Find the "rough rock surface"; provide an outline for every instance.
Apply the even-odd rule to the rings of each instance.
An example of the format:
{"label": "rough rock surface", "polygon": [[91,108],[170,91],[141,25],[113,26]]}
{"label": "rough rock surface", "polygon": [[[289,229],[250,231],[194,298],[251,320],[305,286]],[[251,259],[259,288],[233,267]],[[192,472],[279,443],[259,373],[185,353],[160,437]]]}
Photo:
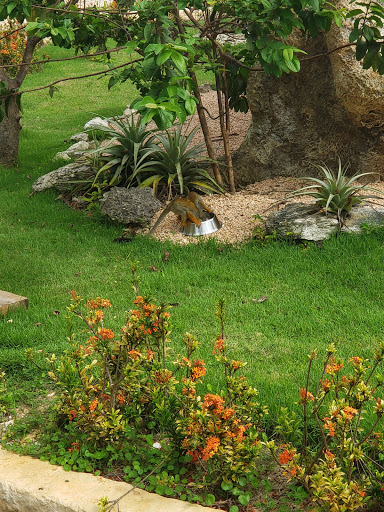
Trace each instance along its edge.
{"label": "rough rock surface", "polygon": [[66,151],[59,152],[55,155],[55,159],[60,159],[69,160],[76,159],[82,157],[84,153],[96,147],[94,141],[81,140],[71,145]]}
{"label": "rough rock surface", "polygon": [[[353,46],[333,53],[329,56],[303,61],[300,72],[276,78],[262,73],[253,73],[249,81],[248,98],[252,115],[252,122],[247,135],[234,160],[238,184],[244,185],[267,178],[282,176],[300,177],[316,175],[316,170],[310,163],[322,163],[334,167],[340,157],[343,164],[350,163],[351,174],[357,171],[381,173],[384,167],[384,78],[371,70],[363,70],[361,63],[356,61]],[[303,49],[311,56],[327,52],[348,42],[349,31],[347,26],[342,32],[336,28],[309,41],[300,39],[294,43]],[[334,4],[352,9],[347,0],[337,0]]]}
{"label": "rough rock surface", "polygon": [[102,128],[108,128],[109,124],[108,120],[100,118],[101,117],[96,117],[87,122],[84,126],[84,131]]}
{"label": "rough rock surface", "polygon": [[[322,241],[341,230],[337,218],[333,215],[327,215],[314,204],[306,204],[298,203],[288,205],[284,209],[270,215],[266,220],[266,225],[268,233],[272,233],[275,231],[278,236],[284,238],[291,237],[298,239],[313,241]],[[362,223],[380,225],[384,225],[384,208],[374,208],[367,206],[360,206],[352,209],[351,214],[346,220],[344,225],[341,228],[342,232],[360,233]]]}
{"label": "rough rock surface", "polygon": [[54,188],[62,192],[73,189],[73,182],[79,180],[84,180],[89,178],[95,176],[95,172],[90,165],[74,162],[59,168],[38,178],[32,186],[33,193],[40,192],[52,188]]}
{"label": "rough rock surface", "polygon": [[154,198],[151,188],[132,188],[128,189],[121,187],[113,187],[110,191],[106,192],[100,201],[102,213],[114,220],[126,225],[143,225],[148,224],[154,215],[163,205],[158,199]]}
{"label": "rough rock surface", "polygon": [[82,132],[81,132],[71,136],[70,141],[74,143],[82,141],[89,141],[89,137],[88,133]]}

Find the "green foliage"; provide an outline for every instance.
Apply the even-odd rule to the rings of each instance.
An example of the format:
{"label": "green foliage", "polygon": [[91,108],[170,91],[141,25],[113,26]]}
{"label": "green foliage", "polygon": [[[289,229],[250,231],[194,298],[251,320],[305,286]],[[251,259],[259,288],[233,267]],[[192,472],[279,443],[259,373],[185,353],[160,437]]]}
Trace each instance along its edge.
{"label": "green foliage", "polygon": [[[342,375],[345,362],[337,357],[334,345],[328,347],[326,357],[322,365],[322,372],[317,384],[313,386],[313,392],[310,391],[311,370],[317,355],[315,351],[310,354],[306,386],[300,390],[300,403],[302,410],[301,428],[302,432],[302,439],[292,438],[291,421],[287,421],[287,411],[283,410],[280,419],[279,432],[287,442],[278,449],[273,441],[266,443],[276,461],[283,467],[288,478],[300,483],[306,491],[312,494],[314,500],[326,510],[330,512],[337,512],[341,510],[356,511],[369,501],[369,497],[377,494],[382,483],[384,474],[381,459],[377,454],[383,449],[383,434],[378,427],[384,414],[384,402],[379,394],[384,383],[384,377],[379,374],[375,375],[384,360],[384,343],[380,342],[372,361],[356,356],[349,359],[351,371]],[[316,442],[310,442],[309,427],[310,418],[317,431]],[[372,423],[366,419],[368,411],[372,411],[375,418]]]}
{"label": "green foliage", "polygon": [[161,195],[167,194],[168,200],[176,194],[185,194],[192,190],[200,191],[205,193],[218,192],[222,192],[222,189],[210,175],[206,170],[209,162],[206,158],[199,157],[203,149],[202,145],[190,146],[195,130],[190,133],[185,135],[181,133],[182,126],[178,126],[175,130],[167,130],[165,134],[157,134],[156,137],[160,144],[154,156],[155,161],[154,165],[156,173],[145,180],[140,186],[152,185],[155,192],[159,191]]}
{"label": "green foliage", "polygon": [[315,165],[315,167],[325,175],[323,180],[313,177],[306,177],[301,179],[313,182],[314,184],[302,188],[290,193],[288,197],[294,197],[307,195],[313,197],[318,205],[325,209],[325,213],[329,212],[337,216],[341,224],[354,206],[362,203],[368,199],[373,198],[379,198],[376,196],[368,196],[362,192],[371,191],[381,195],[381,192],[371,187],[361,184],[355,182],[362,177],[376,174],[371,172],[358,174],[355,174],[351,177],[346,176],[347,168],[342,168],[340,159],[337,175],[330,169],[325,166]]}
{"label": "green foliage", "polygon": [[108,143],[89,153],[98,167],[96,175],[92,182],[80,185],[81,189],[86,187],[86,193],[91,194],[98,186],[100,189],[99,194],[114,186],[139,186],[142,182],[142,173],[148,173],[154,170],[156,163],[152,157],[157,149],[154,140],[153,130],[148,129],[138,116],[136,120],[132,114],[126,119],[113,118],[109,123],[112,127],[100,127],[98,132],[103,134]]}
{"label": "green foliage", "polygon": [[155,134],[155,130],[149,129],[140,116],[135,117],[131,114],[127,120],[117,119],[111,120],[112,127],[100,127],[99,132],[103,134],[108,143],[89,153],[97,172],[93,180],[88,180],[76,185],[75,192],[82,192],[87,200],[92,203],[101,197],[104,192],[113,186],[136,187],[152,186],[155,194],[170,199],[176,194],[183,194],[191,190],[196,190],[204,192],[222,192],[221,188],[209,174],[206,169],[209,163],[207,159],[199,158],[202,151],[202,145],[189,147],[195,131],[186,136],[181,133],[181,125],[172,131],[168,129],[165,134]]}
{"label": "green foliage", "polygon": [[[169,315],[164,304],[157,305],[138,294],[119,336],[106,326],[105,310],[112,306],[108,300],[98,298],[84,302],[76,292],[71,291],[73,302],[68,308],[68,320],[71,348],[58,359],[54,354],[46,359],[49,377],[54,381],[57,391],[51,419],[56,425],[55,430],[40,437],[39,444],[28,444],[25,450],[55,464],[62,464],[65,470],[92,471],[108,468],[124,461],[124,473],[126,480],[158,494],[211,505],[221,497],[232,504],[233,500],[243,506],[248,504],[252,495],[251,489],[258,485],[255,465],[261,446],[258,436],[266,409],[255,401],[257,390],[248,385],[244,376],[238,374],[244,363],[228,358],[226,345],[222,336],[214,343],[214,352],[225,373],[226,389],[219,394],[207,393],[202,401],[196,390],[206,373],[205,361],[194,356],[199,344],[189,332],[184,335],[185,356],[169,357],[170,335]],[[223,301],[219,302],[217,314],[223,335],[224,323]],[[86,327],[79,335],[74,329],[77,317]],[[29,351],[36,364],[41,366],[44,353],[39,355]],[[133,263],[133,286],[137,293],[138,284]]]}

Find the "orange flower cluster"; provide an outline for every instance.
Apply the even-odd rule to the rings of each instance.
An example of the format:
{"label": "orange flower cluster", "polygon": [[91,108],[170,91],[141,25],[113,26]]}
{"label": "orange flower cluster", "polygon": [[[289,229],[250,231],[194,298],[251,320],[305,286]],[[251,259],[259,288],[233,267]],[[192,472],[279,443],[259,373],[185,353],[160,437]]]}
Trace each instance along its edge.
{"label": "orange flower cluster", "polygon": [[202,409],[205,410],[209,410],[207,409],[213,408],[213,412],[216,416],[220,417],[224,409],[223,404],[224,404],[224,400],[220,395],[216,395],[212,394],[209,393],[204,396],[204,400],[202,405]]}
{"label": "orange flower cluster", "polygon": [[123,395],[119,393],[116,397],[118,401],[120,404],[124,404],[125,400],[125,399]]}
{"label": "orange flower cluster", "polygon": [[91,403],[90,405],[89,403],[89,410],[93,413],[96,408],[98,404],[98,400],[96,397]]}
{"label": "orange flower cluster", "polygon": [[224,353],[225,349],[225,342],[224,340],[220,338],[215,343],[212,354],[216,354],[216,351],[220,353]]}
{"label": "orange flower cluster", "polygon": [[132,360],[136,360],[140,358],[141,356],[141,352],[134,349],[128,352],[128,353]]}
{"label": "orange flower cluster", "polygon": [[279,461],[281,465],[285,465],[289,463],[292,459],[293,458],[291,453],[286,449],[279,455]]}
{"label": "orange flower cluster", "polygon": [[192,372],[192,380],[195,380],[202,377],[206,374],[206,370],[204,361],[202,359],[198,359],[194,361]]}
{"label": "orange flower cluster", "polygon": [[242,364],[241,365],[241,361],[239,361],[233,360],[232,363],[232,367],[235,371],[240,368],[241,368]]}
{"label": "orange flower cluster", "polygon": [[330,417],[325,417],[324,420],[325,424],[324,422],[323,428],[329,431],[329,435],[332,437],[336,436],[335,435],[335,425]]}
{"label": "orange flower cluster", "polygon": [[158,383],[162,383],[164,384],[168,382],[172,376],[172,372],[171,372],[168,370],[163,370],[159,371],[155,371],[154,374],[155,381]]}
{"label": "orange flower cluster", "polygon": [[343,414],[347,420],[352,420],[355,415],[356,415],[358,411],[356,409],[349,406],[346,406],[342,411]]}
{"label": "orange flower cluster", "polygon": [[362,364],[364,360],[363,359],[363,358],[356,356],[352,357],[349,361],[354,365],[358,365]]}
{"label": "orange flower cluster", "polygon": [[210,436],[207,441],[207,443],[205,447],[202,452],[202,459],[205,461],[211,458],[218,450],[219,444],[220,446],[220,441],[218,437],[216,436]]}
{"label": "orange flower cluster", "polygon": [[323,389],[326,393],[329,392],[331,386],[331,382],[327,379],[322,379],[320,382]]}
{"label": "orange flower cluster", "polygon": [[325,372],[329,374],[333,375],[338,372],[343,366],[344,368],[344,364],[340,362],[339,363],[336,361],[336,357],[334,354],[330,357],[329,361],[329,365],[328,363],[325,369]]}
{"label": "orange flower cluster", "polygon": [[307,403],[310,401],[314,401],[314,397],[312,393],[303,388],[301,388],[300,391],[300,403],[302,404]]}
{"label": "orange flower cluster", "polygon": [[86,306],[89,309],[95,310],[99,308],[101,308],[112,307],[112,306],[111,302],[107,299],[103,299],[99,297],[95,298],[97,299],[92,299],[87,301]]}
{"label": "orange flower cluster", "polygon": [[72,421],[77,415],[77,411],[75,410],[70,410],[68,415],[69,421]]}
{"label": "orange flower cluster", "polygon": [[115,335],[113,331],[111,329],[103,328],[99,328],[98,330],[98,334],[103,340],[112,339],[113,339]]}
{"label": "orange flower cluster", "polygon": [[80,446],[78,442],[73,442],[72,441],[71,446],[68,450],[68,452],[72,453],[72,451],[77,450],[81,449],[80,448]]}

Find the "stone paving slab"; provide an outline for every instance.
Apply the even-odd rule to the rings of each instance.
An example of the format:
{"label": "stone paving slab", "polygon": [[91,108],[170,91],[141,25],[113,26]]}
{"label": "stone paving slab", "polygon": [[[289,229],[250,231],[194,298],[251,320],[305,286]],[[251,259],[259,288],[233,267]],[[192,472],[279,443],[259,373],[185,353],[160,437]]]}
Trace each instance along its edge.
{"label": "stone paving slab", "polygon": [[8,292],[0,290],[0,314],[4,315],[11,309],[19,307],[23,307],[28,308],[28,298],[21,296]]}
{"label": "stone paving slab", "polygon": [[[0,512],[99,512],[98,501],[106,495],[110,501],[116,499],[133,487],[123,482],[117,482],[85,473],[67,472],[60,467],[33,458],[20,455],[0,449]],[[119,502],[119,508],[115,507],[114,512],[208,512],[214,509],[152,494],[136,488]]]}

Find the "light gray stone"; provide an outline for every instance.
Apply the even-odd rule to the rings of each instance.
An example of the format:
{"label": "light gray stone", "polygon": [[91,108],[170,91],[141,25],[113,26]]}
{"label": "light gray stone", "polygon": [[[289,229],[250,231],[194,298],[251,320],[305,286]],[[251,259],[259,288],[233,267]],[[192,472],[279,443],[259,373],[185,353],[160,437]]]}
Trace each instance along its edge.
{"label": "light gray stone", "polygon": [[129,491],[132,491],[120,500],[113,510],[123,512],[206,512],[215,510],[175,499],[166,498],[137,489],[133,489],[131,485],[88,474],[69,471],[65,471],[60,467],[28,457],[23,457],[0,448],[0,512],[99,512],[100,508],[98,502],[103,496],[112,501],[117,499]]}
{"label": "light gray stone", "polygon": [[292,238],[313,241],[320,241],[329,238],[330,236],[339,232],[361,233],[362,229],[361,225],[365,223],[369,225],[384,225],[384,208],[374,208],[367,206],[361,206],[353,208],[349,217],[347,217],[341,228],[335,215],[330,214],[326,215],[324,211],[319,209],[317,205],[311,204],[296,203],[288,205],[283,209],[270,215],[266,220],[266,227],[269,234],[275,232],[280,238]]}
{"label": "light gray stone", "polygon": [[95,130],[102,128],[109,128],[109,121],[100,117],[96,117],[87,122],[84,126],[84,131],[91,130]]}
{"label": "light gray stone", "polygon": [[144,188],[135,188],[113,187],[111,190],[105,193],[100,201],[102,213],[114,220],[126,225],[135,224],[144,225],[150,222],[153,216],[159,209],[163,207],[162,203],[153,196],[152,189],[148,187]]}
{"label": "light gray stone", "polygon": [[89,141],[89,137],[88,133],[82,132],[81,132],[71,136],[70,141],[75,143],[76,142],[85,141]]}
{"label": "light gray stone", "polygon": [[74,181],[83,180],[88,179],[95,176],[95,172],[90,165],[74,162],[59,168],[38,178],[32,186],[33,192],[39,192],[53,188],[62,191],[71,190],[74,186]]}
{"label": "light gray stone", "polygon": [[56,153],[55,159],[60,159],[69,160],[79,158],[81,157],[88,151],[95,148],[95,143],[92,141],[81,140],[73,144],[66,150],[62,152]]}

